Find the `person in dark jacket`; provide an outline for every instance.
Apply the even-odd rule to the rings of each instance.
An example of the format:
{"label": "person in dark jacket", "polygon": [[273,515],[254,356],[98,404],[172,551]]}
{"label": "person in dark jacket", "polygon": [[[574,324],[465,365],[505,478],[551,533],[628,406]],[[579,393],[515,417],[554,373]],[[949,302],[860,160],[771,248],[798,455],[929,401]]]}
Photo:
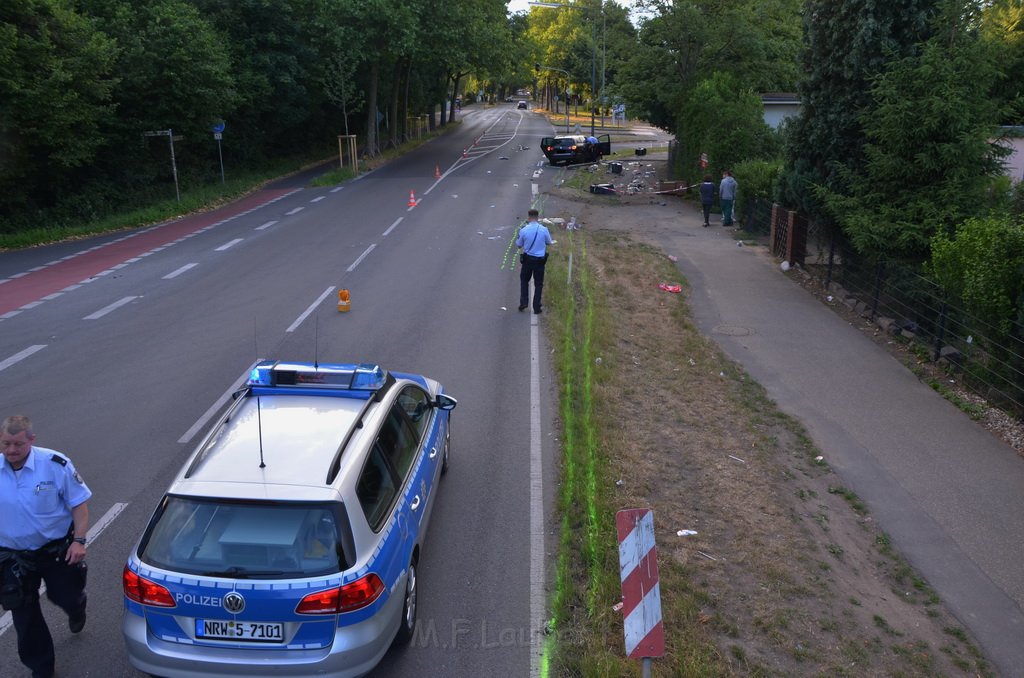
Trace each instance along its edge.
{"label": "person in dark jacket", "polygon": [[704,220],[703,227],[708,227],[711,208],[713,204],[716,187],[710,174],[705,174],[703,181],[699,186],[699,189]]}

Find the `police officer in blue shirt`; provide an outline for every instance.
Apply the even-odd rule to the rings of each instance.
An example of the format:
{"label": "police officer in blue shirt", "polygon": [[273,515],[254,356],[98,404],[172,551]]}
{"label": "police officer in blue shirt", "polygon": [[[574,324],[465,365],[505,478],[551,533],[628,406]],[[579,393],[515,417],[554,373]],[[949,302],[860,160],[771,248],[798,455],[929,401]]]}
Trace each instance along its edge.
{"label": "police officer in blue shirt", "polygon": [[55,659],[52,638],[40,608],[39,589],[41,581],[45,581],[47,597],[68,614],[70,632],[79,633],[86,622],[86,542],[88,523],[87,501],[92,494],[67,456],[52,450],[34,446],[35,436],[28,416],[10,416],[0,424],[0,445],[5,460],[0,464],[0,551],[3,596],[0,601],[11,611],[17,635],[19,657],[35,677],[47,678],[54,675]]}
{"label": "police officer in blue shirt", "polygon": [[532,278],[534,285],[533,308],[535,314],[542,314],[542,293],[547,256],[546,247],[553,242],[547,228],[538,221],[539,211],[531,208],[528,212],[528,224],[521,228],[515,242],[516,247],[522,248],[520,277],[521,285],[521,294],[518,310],[523,311],[527,308],[529,299],[529,282]]}

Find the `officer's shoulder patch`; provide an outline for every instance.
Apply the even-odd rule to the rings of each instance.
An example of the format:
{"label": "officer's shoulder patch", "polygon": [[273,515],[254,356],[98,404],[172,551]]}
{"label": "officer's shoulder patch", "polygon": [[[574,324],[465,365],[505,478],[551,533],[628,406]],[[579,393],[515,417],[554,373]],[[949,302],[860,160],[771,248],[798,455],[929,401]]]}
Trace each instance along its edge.
{"label": "officer's shoulder patch", "polygon": [[62,466],[67,466],[68,460],[61,456],[57,454],[53,454],[50,459],[52,462],[60,464]]}
{"label": "officer's shoulder patch", "polygon": [[73,475],[74,479],[80,484],[84,485],[84,481],[76,470]]}

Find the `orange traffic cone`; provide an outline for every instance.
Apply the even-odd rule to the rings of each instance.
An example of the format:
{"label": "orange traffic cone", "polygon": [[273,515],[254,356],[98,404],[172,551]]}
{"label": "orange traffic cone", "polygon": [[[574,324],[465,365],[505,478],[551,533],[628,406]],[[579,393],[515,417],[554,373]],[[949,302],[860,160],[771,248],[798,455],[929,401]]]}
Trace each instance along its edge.
{"label": "orange traffic cone", "polygon": [[408,205],[411,209],[411,207],[415,207],[417,203],[416,200],[413,190],[410,190],[410,193]]}
{"label": "orange traffic cone", "polygon": [[440,179],[441,177],[441,173],[439,167],[439,165],[436,165],[435,168],[434,178],[436,179]]}
{"label": "orange traffic cone", "polygon": [[348,289],[341,289],[338,293],[338,308],[339,312],[348,312],[350,309],[350,294]]}

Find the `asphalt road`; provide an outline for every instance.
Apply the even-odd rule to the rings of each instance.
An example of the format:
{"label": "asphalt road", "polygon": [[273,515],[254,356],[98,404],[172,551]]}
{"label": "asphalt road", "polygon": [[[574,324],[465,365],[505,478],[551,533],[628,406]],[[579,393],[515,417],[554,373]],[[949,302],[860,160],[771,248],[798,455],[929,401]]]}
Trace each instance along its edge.
{"label": "asphalt road", "polygon": [[[543,581],[537,581],[537,559],[544,560],[543,523],[553,490],[554,385],[537,323],[544,317],[517,313],[518,279],[511,239],[534,199],[531,184],[542,158],[537,143],[552,128],[540,117],[508,104],[489,109],[465,108],[461,127],[376,171],[337,188],[307,188],[304,176],[282,181],[241,204],[150,229],[0,255],[0,416],[23,412],[34,419],[39,445],[68,453],[92,489],[91,517],[101,532],[90,547],[89,619],[85,632],[71,637],[62,613],[44,603],[55,640],[60,676],[133,676],[120,636],[122,565],[164,489],[254,360],[262,358],[374,362],[395,370],[420,372],[440,380],[460,402],[453,416],[453,465],[438,494],[420,574],[420,634],[411,647],[390,652],[374,675],[527,676],[537,663],[530,636],[543,621]],[[28,675],[18,662],[9,616],[0,619],[0,676]],[[539,412],[542,468],[531,466],[530,412]],[[530,360],[539,365],[539,401],[531,401]],[[351,313],[338,313],[336,290],[351,290]]]}

